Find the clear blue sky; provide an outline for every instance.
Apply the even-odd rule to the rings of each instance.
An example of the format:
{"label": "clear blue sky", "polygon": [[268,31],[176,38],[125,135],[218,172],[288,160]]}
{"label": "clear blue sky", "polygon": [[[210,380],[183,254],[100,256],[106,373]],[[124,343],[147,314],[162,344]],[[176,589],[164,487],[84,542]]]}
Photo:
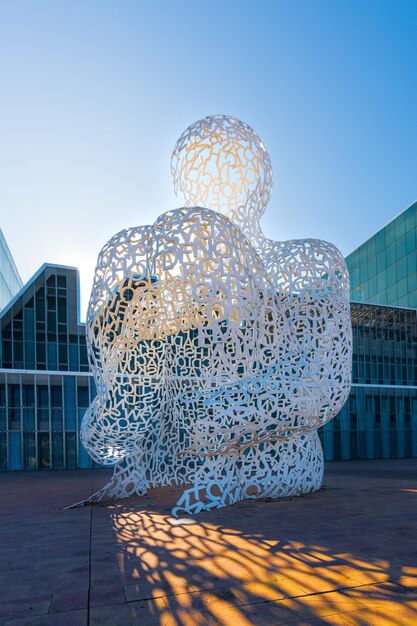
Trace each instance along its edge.
{"label": "clear blue sky", "polygon": [[263,220],[264,233],[275,239],[318,237],[332,241],[346,255],[417,198],[417,0],[235,1],[168,0],[160,1],[42,1],[0,0],[0,223],[24,280],[28,279],[44,261],[77,265],[81,271],[83,310],[87,303],[96,256],[103,243],[121,228],[151,222],[161,213],[180,204],[173,191],[169,168],[171,150],[178,136],[192,122],[211,113],[228,113],[248,122],[260,135],[270,153],[274,170],[274,188],[271,203]]}

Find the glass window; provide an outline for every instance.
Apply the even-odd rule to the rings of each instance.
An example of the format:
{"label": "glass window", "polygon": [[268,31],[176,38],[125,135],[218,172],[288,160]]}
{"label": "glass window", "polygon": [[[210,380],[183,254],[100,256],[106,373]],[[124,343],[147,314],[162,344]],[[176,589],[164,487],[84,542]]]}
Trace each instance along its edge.
{"label": "glass window", "polygon": [[59,359],[60,369],[64,369],[63,368],[67,369],[68,361],[68,359],[67,344],[64,344],[60,343],[58,347],[59,355]]}
{"label": "glass window", "polygon": [[405,238],[406,242],[406,248],[407,254],[412,254],[416,255],[417,244],[416,237],[416,232],[413,228],[413,230],[408,231]]}
{"label": "glass window", "polygon": [[378,292],[382,292],[386,287],[386,274],[384,270],[383,272],[379,272],[377,275],[377,284]]}
{"label": "glass window", "polygon": [[51,290],[48,290],[47,301],[47,308],[48,312],[56,312],[57,306],[56,295],[54,290],[50,291]]}
{"label": "glass window", "polygon": [[25,354],[24,357],[25,369],[34,369],[35,367],[35,343],[32,341],[26,341],[24,345],[24,350]]}
{"label": "glass window", "polygon": [[51,465],[50,450],[50,437],[49,433],[38,433],[38,469],[50,469]]}
{"label": "glass window", "polygon": [[79,371],[78,347],[78,345],[72,345],[70,344],[69,348],[70,366],[70,370],[75,371]]}
{"label": "glass window", "polygon": [[68,377],[68,380],[65,380],[65,428],[68,430],[76,430],[76,413],[75,390],[75,380]]}
{"label": "glass window", "polygon": [[13,345],[14,355],[14,367],[19,368],[23,368],[23,341],[14,341]]}
{"label": "glass window", "polygon": [[385,238],[387,247],[394,243],[395,243],[395,226],[392,222],[385,227]]}
{"label": "glass window", "polygon": [[354,270],[350,275],[350,279],[352,288],[356,288],[359,283],[359,270]]}
{"label": "glass window", "polygon": [[81,371],[85,371],[88,367],[88,363],[87,352],[85,342],[84,343],[80,343],[80,351],[79,356],[80,354],[80,367]]}
{"label": "glass window", "polygon": [[396,250],[394,242],[393,244],[392,244],[386,248],[386,262],[387,266],[389,266],[395,264],[396,260]]}
{"label": "glass window", "polygon": [[406,230],[405,215],[403,214],[399,216],[398,216],[395,221],[395,235],[397,239],[403,238],[406,232]]}
{"label": "glass window", "polygon": [[410,272],[407,278],[407,288],[410,293],[416,290],[417,290],[417,271],[413,271],[415,272]]}
{"label": "glass window", "polygon": [[57,361],[57,345],[54,343],[48,342],[47,346],[48,360],[48,369],[56,371],[58,366]]}
{"label": "glass window", "polygon": [[95,397],[96,397],[97,393],[95,382],[93,377],[91,377],[89,378],[90,396],[90,403],[92,402]]}
{"label": "glass window", "polygon": [[9,387],[9,406],[12,407],[20,408],[21,405],[20,386],[19,384],[10,384]]}
{"label": "glass window", "polygon": [[36,345],[36,350],[37,366],[40,370],[41,369],[40,364],[46,365],[46,346],[44,342],[37,342]]}
{"label": "glass window", "polygon": [[22,437],[21,433],[17,432],[10,432],[8,435],[8,470],[23,470],[22,445]]}
{"label": "glass window", "polygon": [[52,436],[52,469],[63,469],[63,434],[53,433]]}
{"label": "glass window", "polygon": [[49,393],[47,385],[38,385],[37,390],[37,418],[38,430],[49,431],[50,427],[49,420]]}
{"label": "glass window", "polygon": [[386,248],[385,235],[384,231],[383,230],[376,233],[375,238],[376,249],[376,253],[382,252]]}
{"label": "glass window", "polygon": [[51,411],[51,427],[53,432],[62,432],[63,430],[63,413],[62,409],[58,408],[52,408]]}
{"label": "glass window", "polygon": [[66,276],[64,275],[58,275],[57,278],[57,286],[60,288],[66,288]]}
{"label": "glass window", "polygon": [[58,302],[58,319],[59,323],[66,323],[67,321],[67,315],[66,298],[62,297],[59,297]]}
{"label": "glass window", "polygon": [[375,239],[371,239],[367,242],[366,247],[367,261],[368,263],[370,259],[375,256],[377,252],[376,247],[376,243]]}
{"label": "glass window", "polygon": [[37,404],[38,408],[48,409],[49,407],[49,400],[48,385],[43,385],[39,384],[37,387]]}
{"label": "glass window", "polygon": [[367,269],[368,271],[368,275],[370,276],[374,276],[377,272],[377,261],[375,256],[374,256],[369,260]]}
{"label": "glass window", "polygon": [[35,337],[34,335],[35,331],[34,324],[34,309],[25,308],[24,313],[24,319],[25,341],[34,341]]}
{"label": "glass window", "polygon": [[47,319],[48,323],[48,334],[52,333],[56,335],[56,323],[57,325],[56,313],[52,311],[48,311],[48,315]]}
{"label": "glass window", "polygon": [[7,442],[7,433],[5,432],[0,432],[0,470],[5,471],[7,468],[8,449]]}
{"label": "glass window", "polygon": [[12,342],[10,341],[3,341],[3,367],[7,368],[11,368],[12,366]]}
{"label": "glass window", "polygon": [[27,470],[37,470],[36,445],[36,436],[34,432],[25,432],[23,436],[24,448],[24,468]]}
{"label": "glass window", "polygon": [[65,432],[66,458],[66,468],[68,469],[77,468],[77,451],[76,432]]}
{"label": "glass window", "polygon": [[35,405],[35,392],[34,385],[32,384],[24,383],[22,386],[22,396],[23,406],[26,407],[34,407]]}
{"label": "glass window", "polygon": [[88,382],[80,381],[78,381],[77,385],[78,403],[78,407],[81,408],[87,408],[89,405],[89,395]]}
{"label": "glass window", "polygon": [[44,322],[45,320],[45,296],[44,289],[40,289],[37,294],[36,299],[36,320]]}
{"label": "glass window", "polygon": [[387,301],[390,303],[395,303],[397,299],[397,287],[395,283],[393,285],[389,286],[387,290],[386,289],[387,295]]}
{"label": "glass window", "polygon": [[33,432],[36,428],[35,411],[35,407],[26,408],[25,406],[22,410],[23,430],[27,432]]}
{"label": "glass window", "polygon": [[58,407],[62,407],[62,389],[61,385],[58,385],[54,384],[56,385],[51,385],[50,391],[51,395],[51,406],[54,408]]}
{"label": "glass window", "polygon": [[407,285],[407,278],[405,277],[400,280],[398,280],[397,285],[397,293],[399,298],[406,296],[408,288]]}
{"label": "glass window", "polygon": [[395,264],[391,264],[386,270],[387,284],[391,285],[395,283],[397,278],[396,273],[396,268]]}
{"label": "glass window", "polygon": [[399,280],[407,276],[407,260],[405,256],[404,257],[398,260],[396,266],[397,280]]}

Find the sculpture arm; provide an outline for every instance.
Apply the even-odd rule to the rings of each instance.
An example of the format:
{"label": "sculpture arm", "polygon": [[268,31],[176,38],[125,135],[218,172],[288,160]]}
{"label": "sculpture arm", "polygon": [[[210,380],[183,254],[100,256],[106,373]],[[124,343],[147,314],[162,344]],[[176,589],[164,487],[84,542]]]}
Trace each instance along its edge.
{"label": "sculpture arm", "polygon": [[349,295],[349,277],[345,261],[337,248],[328,242],[311,239],[278,242],[266,240],[261,255],[269,277],[282,302],[288,318],[299,357],[300,369],[300,380],[319,391],[321,398],[320,403],[322,407],[320,414],[321,423],[327,422],[339,412],[347,398],[351,382],[351,362],[352,340]]}

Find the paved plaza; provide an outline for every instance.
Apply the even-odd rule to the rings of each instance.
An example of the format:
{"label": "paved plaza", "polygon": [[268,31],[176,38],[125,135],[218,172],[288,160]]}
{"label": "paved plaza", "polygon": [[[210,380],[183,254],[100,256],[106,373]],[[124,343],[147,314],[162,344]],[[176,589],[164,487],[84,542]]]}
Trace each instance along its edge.
{"label": "paved plaza", "polygon": [[102,470],[53,471],[0,474],[0,624],[44,626],[118,625],[162,626],[219,624],[237,626],[286,624],[323,625],[417,625],[417,459],[334,463],[326,465],[324,488],[316,494],[278,501],[249,501],[216,511],[203,513],[192,519],[173,520],[170,510],[181,490],[169,487],[153,490],[145,497],[65,511],[64,507],[87,496],[103,484],[110,472]]}

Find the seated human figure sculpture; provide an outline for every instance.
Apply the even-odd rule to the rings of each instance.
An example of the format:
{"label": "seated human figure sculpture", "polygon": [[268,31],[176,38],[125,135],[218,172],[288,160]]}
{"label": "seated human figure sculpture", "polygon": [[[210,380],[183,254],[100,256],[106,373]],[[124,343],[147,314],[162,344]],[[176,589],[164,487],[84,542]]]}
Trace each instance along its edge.
{"label": "seated human figure sculpture", "polygon": [[115,235],[100,253],[88,313],[88,349],[98,394],[83,419],[81,440],[96,462],[116,465],[112,480],[88,501],[145,493],[153,485],[194,483],[184,491],[173,513],[178,515],[226,505],[245,498],[295,495],[318,489],[322,483],[323,455],[316,428],[333,418],[344,404],[350,388],[351,340],[348,275],[343,258],[333,245],[317,240],[270,241],[263,236],[259,223],[272,191],[272,173],[269,156],[259,138],[249,126],[229,116],[211,116],[188,127],[175,145],[171,165],[176,191],[183,192],[186,208],[164,213],[153,225],[129,229]]}

